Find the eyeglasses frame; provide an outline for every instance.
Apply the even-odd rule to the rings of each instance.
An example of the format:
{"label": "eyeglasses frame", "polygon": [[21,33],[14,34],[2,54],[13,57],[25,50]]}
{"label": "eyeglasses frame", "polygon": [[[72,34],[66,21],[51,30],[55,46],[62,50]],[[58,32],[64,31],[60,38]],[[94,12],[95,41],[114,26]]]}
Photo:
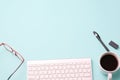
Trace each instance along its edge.
{"label": "eyeglasses frame", "polygon": [[24,61],[24,59],[20,53],[19,53],[10,46],[8,44],[4,43],[0,43],[0,46],[2,46],[8,51],[11,53],[13,53],[17,58],[21,60],[21,62],[17,68],[13,71],[7,79],[8,80],[12,77],[15,72],[20,68]]}

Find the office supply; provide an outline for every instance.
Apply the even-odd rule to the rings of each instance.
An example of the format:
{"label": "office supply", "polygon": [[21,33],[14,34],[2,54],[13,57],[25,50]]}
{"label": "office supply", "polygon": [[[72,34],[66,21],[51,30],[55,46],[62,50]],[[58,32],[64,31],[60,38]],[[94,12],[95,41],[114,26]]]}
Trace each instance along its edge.
{"label": "office supply", "polygon": [[[108,74],[108,80],[112,80],[112,73],[114,73],[114,72],[118,71],[119,67],[119,59],[118,55],[117,55],[114,53],[110,52],[110,51],[107,47],[103,42],[98,33],[94,31],[93,32],[93,33],[100,42],[107,52],[102,54],[99,61],[100,69],[104,72]],[[112,41],[108,44],[115,48],[118,48],[118,45]]]}
{"label": "office supply", "polygon": [[24,59],[21,54],[20,54],[7,44],[5,43],[0,43],[0,46],[2,46],[8,51],[13,54],[19,59],[21,60],[21,62],[18,66],[11,74],[7,79],[8,80],[12,77],[14,73],[18,70],[23,63],[24,61]]}
{"label": "office supply", "polygon": [[110,41],[109,44],[110,46],[116,49],[120,48],[118,47],[120,46],[116,43],[112,41]]}
{"label": "office supply", "polygon": [[41,61],[43,60],[39,61],[28,61],[27,64],[27,80],[92,80],[92,70],[91,59],[89,58],[83,58],[79,59],[70,59],[54,60],[45,60]]}
{"label": "office supply", "polygon": [[99,35],[96,31],[93,31],[93,33],[102,45],[105,49],[108,53],[110,51],[104,43]]}

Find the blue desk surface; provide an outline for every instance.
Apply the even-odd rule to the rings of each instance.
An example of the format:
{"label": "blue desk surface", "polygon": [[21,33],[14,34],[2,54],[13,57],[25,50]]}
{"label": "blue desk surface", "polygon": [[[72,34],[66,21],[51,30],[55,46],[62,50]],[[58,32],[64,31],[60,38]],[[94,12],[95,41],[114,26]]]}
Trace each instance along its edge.
{"label": "blue desk surface", "polygon": [[[120,56],[120,49],[116,50],[111,47],[108,45],[109,41],[113,40],[114,41],[120,45],[120,33],[119,35],[120,29],[120,1],[118,0],[104,0],[106,1],[90,0],[0,0],[0,42],[5,42],[12,46],[13,48],[23,55],[25,59],[25,63],[20,68],[11,79],[12,80],[26,80],[27,67],[26,64],[28,60],[38,60],[59,59],[80,58],[87,57],[92,59],[93,69],[93,79],[96,80],[105,80],[108,78],[103,74],[102,74],[100,69],[99,68],[98,62],[99,58],[102,53],[106,52],[104,49],[95,37],[92,32],[94,30],[98,32],[107,46],[108,46],[111,51],[116,53]],[[14,69],[20,63],[18,59],[14,56],[10,54],[5,54],[7,53],[1,46],[0,51],[0,80],[5,80],[7,77]],[[113,75],[113,80],[119,80],[120,78],[120,70]]]}

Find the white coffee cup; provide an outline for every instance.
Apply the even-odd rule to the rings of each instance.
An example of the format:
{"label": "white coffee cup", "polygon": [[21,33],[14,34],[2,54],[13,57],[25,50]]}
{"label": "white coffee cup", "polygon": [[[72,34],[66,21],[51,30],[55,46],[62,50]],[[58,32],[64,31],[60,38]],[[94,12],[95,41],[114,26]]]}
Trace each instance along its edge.
{"label": "white coffee cup", "polygon": [[119,62],[119,58],[117,54],[110,52],[105,52],[107,53],[103,53],[100,57],[99,63],[101,70],[107,74],[108,74],[108,80],[112,80],[112,73],[116,72],[119,68],[120,63]]}

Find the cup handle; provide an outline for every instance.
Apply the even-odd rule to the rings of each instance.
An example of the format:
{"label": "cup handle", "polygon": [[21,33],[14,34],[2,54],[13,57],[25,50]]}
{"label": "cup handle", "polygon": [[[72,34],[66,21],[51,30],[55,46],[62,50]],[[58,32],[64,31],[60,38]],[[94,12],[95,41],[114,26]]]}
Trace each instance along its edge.
{"label": "cup handle", "polygon": [[108,80],[112,80],[112,73],[108,73]]}

